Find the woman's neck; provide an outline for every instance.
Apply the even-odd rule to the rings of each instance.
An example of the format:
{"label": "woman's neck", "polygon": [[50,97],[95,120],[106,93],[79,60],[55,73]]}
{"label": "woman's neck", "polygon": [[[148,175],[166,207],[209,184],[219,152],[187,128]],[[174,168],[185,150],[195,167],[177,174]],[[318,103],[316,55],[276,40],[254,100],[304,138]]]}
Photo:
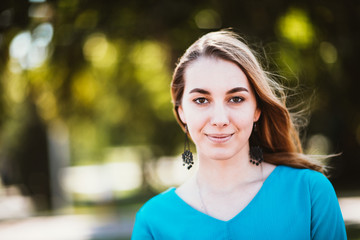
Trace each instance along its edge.
{"label": "woman's neck", "polygon": [[250,163],[248,157],[240,158],[236,158],[225,160],[211,160],[207,159],[203,156],[199,156],[199,167],[198,171],[196,175],[197,180],[204,190],[213,192],[224,193],[230,192],[239,187],[244,186],[248,184],[263,180],[263,175],[262,166],[256,166]]}

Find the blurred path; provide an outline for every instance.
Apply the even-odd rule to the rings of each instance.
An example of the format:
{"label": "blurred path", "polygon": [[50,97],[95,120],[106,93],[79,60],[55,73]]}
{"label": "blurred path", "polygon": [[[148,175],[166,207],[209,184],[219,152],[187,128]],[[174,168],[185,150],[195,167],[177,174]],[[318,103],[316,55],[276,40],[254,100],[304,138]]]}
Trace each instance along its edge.
{"label": "blurred path", "polygon": [[345,197],[339,198],[339,201],[341,209],[344,219],[347,224],[357,224],[360,228],[360,196],[356,197]]}
{"label": "blurred path", "polygon": [[134,221],[131,219],[102,218],[100,219],[93,215],[64,215],[66,216],[34,217],[20,220],[0,222],[0,240],[7,240],[69,240],[114,239],[129,239]]}

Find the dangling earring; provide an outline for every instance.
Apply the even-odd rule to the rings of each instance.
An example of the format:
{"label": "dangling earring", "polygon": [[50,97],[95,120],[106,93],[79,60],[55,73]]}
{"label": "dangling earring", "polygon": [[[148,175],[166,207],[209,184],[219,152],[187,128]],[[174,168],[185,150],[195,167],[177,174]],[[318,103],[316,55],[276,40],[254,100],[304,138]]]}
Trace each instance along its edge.
{"label": "dangling earring", "polygon": [[189,165],[187,167],[188,171],[192,166],[194,164],[193,160],[193,156],[191,150],[190,152],[190,147],[189,140],[187,135],[188,133],[188,129],[186,124],[185,126],[185,136],[184,151],[182,155],[183,162],[183,166],[185,166],[185,164]]}
{"label": "dangling earring", "polygon": [[257,166],[263,162],[263,152],[261,147],[260,146],[260,142],[259,140],[257,127],[256,123],[254,123],[253,130],[252,135],[251,133],[249,144],[250,142],[250,148],[249,153],[250,157],[250,161],[252,164],[256,164]]}

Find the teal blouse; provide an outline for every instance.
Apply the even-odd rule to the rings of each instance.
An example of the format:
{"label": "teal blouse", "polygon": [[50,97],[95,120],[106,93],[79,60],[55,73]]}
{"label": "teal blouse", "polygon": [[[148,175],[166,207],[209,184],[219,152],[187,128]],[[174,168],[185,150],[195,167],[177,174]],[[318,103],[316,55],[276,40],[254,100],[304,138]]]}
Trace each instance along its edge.
{"label": "teal blouse", "polygon": [[298,169],[280,165],[276,167],[268,177],[259,191],[249,204],[233,218],[227,221],[220,220],[207,215],[193,208],[181,199],[175,192],[175,188],[171,188],[149,200],[137,213],[131,240],[163,239],[167,240],[184,239],[208,240],[213,239],[217,240],[244,239],[250,240],[279,239],[303,240],[307,239],[330,240],[338,240],[347,239],[344,222],[335,191],[327,178],[321,173],[307,169]]}

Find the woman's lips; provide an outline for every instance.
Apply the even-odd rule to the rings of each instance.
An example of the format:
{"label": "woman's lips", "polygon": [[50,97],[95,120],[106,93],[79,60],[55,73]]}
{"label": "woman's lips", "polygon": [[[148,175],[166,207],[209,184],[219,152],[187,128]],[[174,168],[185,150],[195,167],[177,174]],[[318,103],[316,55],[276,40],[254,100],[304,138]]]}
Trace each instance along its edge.
{"label": "woman's lips", "polygon": [[231,137],[234,135],[232,134],[205,134],[208,138],[211,141],[215,143],[224,143],[231,139]]}

